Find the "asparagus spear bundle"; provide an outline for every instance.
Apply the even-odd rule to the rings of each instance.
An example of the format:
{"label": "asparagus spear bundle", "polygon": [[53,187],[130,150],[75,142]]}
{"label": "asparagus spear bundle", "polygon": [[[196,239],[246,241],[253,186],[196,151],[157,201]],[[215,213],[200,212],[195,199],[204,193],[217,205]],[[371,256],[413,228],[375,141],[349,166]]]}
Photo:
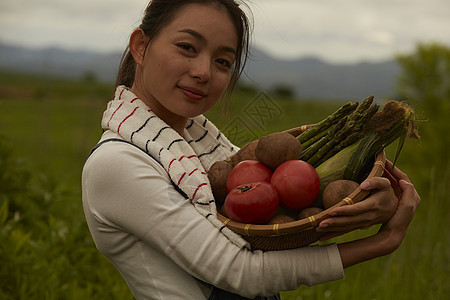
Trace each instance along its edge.
{"label": "asparagus spear bundle", "polygon": [[[379,107],[377,104],[373,104],[374,97],[370,96],[363,101],[359,106],[358,103],[353,104],[349,103],[343,106],[334,113],[325,119],[316,126],[306,131],[297,137],[303,147],[303,155],[299,158],[305,161],[316,167],[329,158],[341,150],[357,141],[363,137],[362,128],[365,123],[376,113]],[[328,131],[324,134],[324,129]]]}
{"label": "asparagus spear bundle", "polygon": [[419,138],[414,123],[414,110],[406,104],[394,100],[387,102],[379,111],[379,105],[372,102],[375,99],[371,96],[364,100],[360,105],[348,103],[331,115],[313,127],[296,137],[301,142],[304,149],[301,158],[314,166],[319,174],[322,189],[330,182],[340,179],[347,179],[360,182],[366,175],[376,154],[399,138],[399,146],[396,151],[398,155],[406,136],[410,137]]}

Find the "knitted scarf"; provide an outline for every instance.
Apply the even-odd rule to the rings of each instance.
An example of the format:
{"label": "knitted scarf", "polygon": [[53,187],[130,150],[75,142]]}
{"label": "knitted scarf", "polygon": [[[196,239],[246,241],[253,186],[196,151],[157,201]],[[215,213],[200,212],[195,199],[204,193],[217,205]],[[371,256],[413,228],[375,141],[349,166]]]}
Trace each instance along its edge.
{"label": "knitted scarf", "polygon": [[160,163],[167,172],[175,188],[187,199],[193,204],[197,211],[212,223],[238,247],[249,247],[248,243],[241,237],[233,232],[217,219],[216,207],[210,184],[206,173],[215,161],[227,158],[238,150],[207,118],[202,115],[192,118],[188,122],[184,130],[184,138],[162,120],[125,86],[119,86],[116,90],[115,99],[109,102],[102,118],[102,129],[110,130],[118,134],[125,140],[140,148]]}

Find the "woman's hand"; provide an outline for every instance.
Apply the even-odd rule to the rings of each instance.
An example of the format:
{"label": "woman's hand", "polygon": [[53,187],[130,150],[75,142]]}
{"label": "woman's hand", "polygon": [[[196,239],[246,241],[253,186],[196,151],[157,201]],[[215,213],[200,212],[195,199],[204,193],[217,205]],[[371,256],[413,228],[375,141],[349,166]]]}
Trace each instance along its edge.
{"label": "woman's hand", "polygon": [[378,233],[372,236],[338,245],[342,261],[344,267],[348,267],[356,264],[365,261],[388,254],[396,250],[400,245],[406,235],[408,227],[412,220],[416,210],[421,201],[420,197],[406,174],[401,171],[397,168],[393,168],[392,162],[386,162],[386,170],[385,175],[391,183],[396,199],[398,199],[398,205],[392,217],[382,225]]}
{"label": "woman's hand", "polygon": [[391,162],[387,162],[386,169],[386,176],[390,181],[395,195],[399,200],[398,207],[394,215],[390,218],[388,222],[384,223],[380,229],[379,233],[384,233],[395,234],[397,238],[400,238],[400,243],[406,234],[407,229],[412,220],[416,210],[421,201],[421,199],[414,186],[411,182],[407,175],[398,169],[393,167]]}
{"label": "woman's hand", "polygon": [[[372,191],[372,194],[366,199],[355,204],[339,207],[331,211],[329,215],[330,217],[319,224],[317,231],[325,234],[320,240],[325,240],[358,229],[362,229],[370,227],[374,225],[384,223],[392,217],[397,209],[398,201],[398,197],[392,193],[391,186],[395,189],[394,185],[399,186],[388,171],[385,171],[385,178],[381,177],[377,177],[371,178],[363,182],[360,187],[363,190]],[[392,162],[386,161],[386,169],[392,169]]]}

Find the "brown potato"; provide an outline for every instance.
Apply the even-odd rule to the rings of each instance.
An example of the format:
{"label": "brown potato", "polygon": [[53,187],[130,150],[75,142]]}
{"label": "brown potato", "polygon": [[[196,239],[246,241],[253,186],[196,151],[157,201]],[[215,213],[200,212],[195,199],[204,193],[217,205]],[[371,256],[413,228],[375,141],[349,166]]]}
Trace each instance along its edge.
{"label": "brown potato", "polygon": [[213,164],[208,172],[208,178],[210,182],[217,206],[221,206],[224,202],[227,195],[226,188],[226,182],[229,174],[233,168],[230,164],[225,161],[218,161]]}
{"label": "brown potato", "polygon": [[246,160],[258,160],[255,154],[255,150],[257,146],[258,142],[258,140],[257,140],[250,142],[245,145],[236,153],[228,158],[227,157],[227,162],[233,167],[239,163],[240,162]]}
{"label": "brown potato", "polygon": [[302,151],[302,147],[299,141],[292,135],[288,133],[284,132],[276,132],[260,138],[255,150],[255,154],[258,160],[262,162],[270,168],[274,170],[281,164],[286,161],[291,160],[299,159]]}
{"label": "brown potato", "polygon": [[301,210],[298,215],[299,220],[310,217],[323,211],[325,211],[324,210],[318,207],[308,207]]}
{"label": "brown potato", "polygon": [[287,215],[281,214],[276,214],[278,215],[274,215],[266,224],[271,225],[276,224],[280,224],[287,223],[295,221],[295,219]]}
{"label": "brown potato", "polygon": [[333,206],[348,196],[359,187],[359,183],[349,180],[337,180],[328,184],[325,188],[322,195],[323,203],[324,208],[327,209]]}

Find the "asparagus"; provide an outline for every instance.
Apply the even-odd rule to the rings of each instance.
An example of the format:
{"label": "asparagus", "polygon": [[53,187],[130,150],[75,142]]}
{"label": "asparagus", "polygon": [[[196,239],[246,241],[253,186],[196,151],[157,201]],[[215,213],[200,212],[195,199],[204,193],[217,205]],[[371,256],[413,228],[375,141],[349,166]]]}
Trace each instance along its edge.
{"label": "asparagus", "polygon": [[349,126],[352,126],[356,124],[367,112],[367,111],[372,104],[374,100],[374,95],[367,97],[355,110],[349,117],[349,123],[348,121]]}
{"label": "asparagus", "polygon": [[313,137],[309,139],[303,143],[302,144],[303,149],[307,149],[308,148],[317,142],[321,139],[328,134],[328,131],[323,130]]}
{"label": "asparagus", "polygon": [[372,104],[374,98],[375,97],[371,96],[367,98],[349,115],[348,120],[343,129],[339,132],[338,131],[339,139],[339,140],[343,140],[344,139],[356,129],[359,124],[361,124],[361,122],[365,120],[364,115],[367,114],[368,109]]}
{"label": "asparagus", "polygon": [[[316,147],[314,144],[314,150],[310,151],[315,154],[311,155],[305,156],[307,162],[314,166],[318,166],[322,161],[323,163],[325,157],[332,157],[328,156],[330,151],[335,153],[337,153],[335,148],[340,148],[336,146],[344,141],[350,136],[354,133],[361,131],[363,124],[377,111],[373,109],[369,109],[373,103],[374,97],[370,96],[363,101],[348,117],[343,127],[335,133],[331,135],[329,140]],[[358,135],[354,135],[351,139],[349,138],[346,142],[348,145],[358,140]]]}
{"label": "asparagus", "polygon": [[363,129],[364,124],[377,112],[379,108],[379,104],[372,104],[367,110],[361,117],[357,123],[350,127],[350,132],[348,132],[346,138],[342,140],[338,143],[323,156],[316,161],[314,164],[319,165],[336,154],[340,151],[358,141],[365,136]]}
{"label": "asparagus", "polygon": [[309,147],[303,150],[300,159],[309,162],[309,159],[319,151],[323,146],[329,142],[346,123],[347,122],[348,116],[344,116],[341,120],[340,119],[336,125],[331,127],[327,132],[327,134],[315,143]]}
{"label": "asparagus", "polygon": [[327,143],[326,143],[315,153],[307,160],[308,163],[315,167],[317,166],[316,162],[318,162],[326,153],[332,149],[339,140],[340,137],[338,136],[335,138],[330,139]]}
{"label": "asparagus", "polygon": [[329,128],[333,125],[339,122],[339,120],[348,115],[354,111],[358,105],[358,103],[350,103],[350,102],[340,107],[340,108],[332,114],[317,124],[313,127],[300,134],[297,138],[302,144],[308,140],[312,138],[321,132]]}
{"label": "asparagus", "polygon": [[363,115],[358,123],[358,126],[355,127],[355,131],[362,131],[363,129],[364,124],[366,124],[379,109],[379,105],[375,103],[371,105]]}
{"label": "asparagus", "polygon": [[360,139],[364,137],[364,133],[360,132],[355,132],[346,137],[344,140],[337,144],[321,157],[317,159],[318,160],[313,163],[317,166],[321,164],[345,148],[360,140]]}

